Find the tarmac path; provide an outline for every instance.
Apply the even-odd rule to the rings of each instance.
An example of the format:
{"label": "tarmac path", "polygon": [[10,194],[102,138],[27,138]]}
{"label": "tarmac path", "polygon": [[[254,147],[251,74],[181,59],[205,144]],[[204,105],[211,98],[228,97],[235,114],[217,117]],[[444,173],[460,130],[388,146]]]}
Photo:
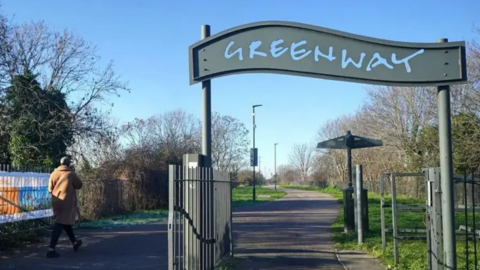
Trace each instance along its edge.
{"label": "tarmac path", "polygon": [[385,269],[377,259],[363,253],[349,251],[335,252],[331,238],[331,226],[337,217],[340,206],[332,196],[316,192],[290,189],[284,189],[288,194],[279,200],[241,209],[235,213],[234,226],[233,230],[235,234],[235,255],[239,260],[239,270],[260,270],[264,269],[279,270],[295,269],[300,270],[314,269],[333,270],[357,269],[362,270],[378,270]]}
{"label": "tarmac path", "polygon": [[[297,269],[295,270],[318,269],[330,270],[359,269],[378,270],[383,269],[376,259],[359,252],[335,252],[330,236],[332,223],[338,215],[339,205],[333,197],[315,192],[287,189],[287,195],[279,200],[236,209],[234,216],[235,256],[238,262],[237,270],[259,270],[263,269],[280,270]],[[108,230],[81,230],[77,232],[84,244],[78,253],[74,253],[70,244],[63,233],[57,249],[62,256],[56,259],[45,259],[46,243],[25,248],[13,254],[0,254],[0,269],[50,270],[71,269],[91,270],[104,269],[126,269],[163,270],[168,268],[167,230],[166,221],[151,224]]]}

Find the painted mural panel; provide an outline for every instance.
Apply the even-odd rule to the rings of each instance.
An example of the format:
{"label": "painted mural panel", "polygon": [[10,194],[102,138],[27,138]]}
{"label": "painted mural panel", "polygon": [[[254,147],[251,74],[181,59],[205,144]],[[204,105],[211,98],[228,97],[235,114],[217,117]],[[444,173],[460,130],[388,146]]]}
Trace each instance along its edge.
{"label": "painted mural panel", "polygon": [[50,217],[53,215],[51,207],[50,196],[48,192],[48,184],[49,174],[41,173],[36,173],[0,172],[0,224],[40,218]]}

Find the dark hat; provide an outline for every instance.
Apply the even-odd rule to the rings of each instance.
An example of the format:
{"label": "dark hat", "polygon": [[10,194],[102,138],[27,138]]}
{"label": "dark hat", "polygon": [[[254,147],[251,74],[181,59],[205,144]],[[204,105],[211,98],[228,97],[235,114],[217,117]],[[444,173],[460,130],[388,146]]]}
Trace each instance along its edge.
{"label": "dark hat", "polygon": [[65,156],[61,158],[60,163],[62,165],[64,165],[69,166],[71,163],[71,158],[69,156]]}

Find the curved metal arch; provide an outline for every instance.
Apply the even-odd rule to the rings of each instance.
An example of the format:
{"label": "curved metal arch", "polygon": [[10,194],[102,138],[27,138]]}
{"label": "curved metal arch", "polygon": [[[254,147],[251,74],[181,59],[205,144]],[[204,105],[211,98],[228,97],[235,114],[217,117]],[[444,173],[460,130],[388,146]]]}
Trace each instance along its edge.
{"label": "curved metal arch", "polygon": [[[465,42],[425,43],[400,42],[380,39],[358,35],[307,24],[285,21],[262,21],[239,26],[228,29],[195,43],[189,47],[190,77],[190,85],[218,77],[234,74],[249,73],[275,73],[374,84],[409,86],[440,85],[463,82],[467,80],[465,54]],[[226,59],[224,53],[228,43],[233,41],[243,48],[242,53],[248,49],[247,44],[253,41],[261,41],[268,44],[275,39],[289,40],[287,44],[294,40],[303,40],[310,44],[308,48],[310,56],[298,61],[290,59],[285,54],[277,58],[270,56],[253,58],[247,57],[240,61],[234,58]],[[362,52],[366,54],[361,68],[356,68],[350,64],[347,68],[342,68],[343,55],[338,52],[342,47],[344,51],[352,52],[352,61],[358,61]],[[416,59],[411,59],[409,64],[413,65],[411,73],[402,71],[402,64],[392,64],[393,56],[399,60],[411,55],[418,50],[423,50],[422,55]],[[312,45],[316,48],[322,45],[321,50],[325,53],[329,47],[333,47],[336,60],[330,61],[325,59],[313,60]],[[382,60],[395,68],[386,67],[381,63],[369,70],[365,70],[365,63]],[[380,58],[375,59],[375,51]]]}

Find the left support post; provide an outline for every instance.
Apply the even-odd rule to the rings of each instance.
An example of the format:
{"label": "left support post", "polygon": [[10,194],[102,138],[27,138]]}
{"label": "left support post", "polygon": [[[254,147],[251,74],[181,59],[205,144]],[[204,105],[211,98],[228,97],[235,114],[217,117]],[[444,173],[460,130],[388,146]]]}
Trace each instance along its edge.
{"label": "left support post", "polygon": [[[211,142],[211,133],[212,135],[211,126],[211,80],[206,80],[202,82],[202,153],[206,158],[204,165],[204,167],[211,167],[212,163],[211,155],[212,151]],[[201,30],[201,38],[204,39],[208,38],[210,35],[210,25],[202,25]],[[203,61],[207,61],[204,58]]]}

